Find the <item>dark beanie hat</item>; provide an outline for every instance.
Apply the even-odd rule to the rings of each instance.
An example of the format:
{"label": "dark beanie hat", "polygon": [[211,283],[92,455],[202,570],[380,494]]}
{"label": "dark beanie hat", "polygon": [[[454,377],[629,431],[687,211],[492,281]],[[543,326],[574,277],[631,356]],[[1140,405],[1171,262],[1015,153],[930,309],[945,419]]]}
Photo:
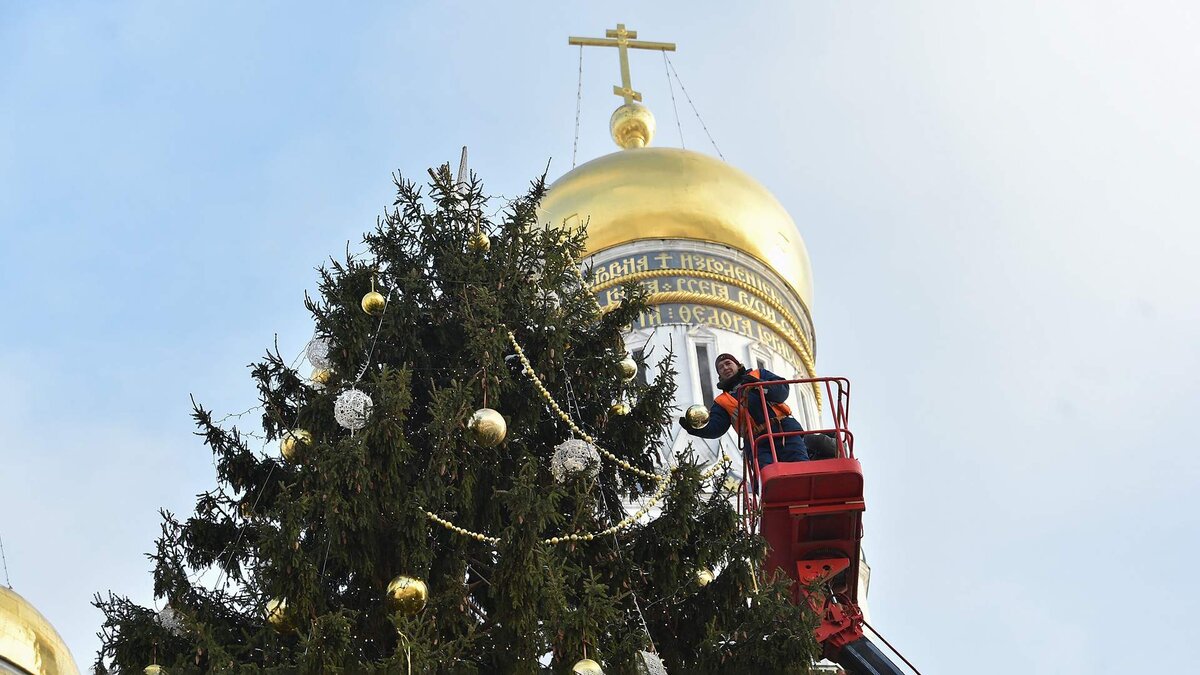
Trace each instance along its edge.
{"label": "dark beanie hat", "polygon": [[717,356],[714,362],[714,366],[723,360],[732,360],[740,367],[744,366],[736,357],[731,354],[727,353],[722,353]]}

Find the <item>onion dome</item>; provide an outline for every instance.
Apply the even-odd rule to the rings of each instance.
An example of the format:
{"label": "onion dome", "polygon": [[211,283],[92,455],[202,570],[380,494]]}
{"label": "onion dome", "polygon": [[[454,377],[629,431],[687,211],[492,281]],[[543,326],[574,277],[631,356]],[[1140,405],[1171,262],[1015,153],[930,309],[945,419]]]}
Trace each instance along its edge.
{"label": "onion dome", "polygon": [[15,668],[15,672],[33,675],[78,675],[79,671],[66,644],[50,622],[27,601],[11,589],[0,585],[0,672]]}
{"label": "onion dome", "polygon": [[588,227],[587,255],[633,241],[662,239],[706,241],[731,247],[761,261],[782,277],[810,310],[813,295],[811,266],[807,249],[792,218],[773,195],[748,174],[720,160],[685,149],[647,147],[654,127],[649,111],[637,105],[618,108],[612,119],[612,135],[623,150],[589,161],[568,172],[551,185],[540,206],[539,221],[544,224]]}

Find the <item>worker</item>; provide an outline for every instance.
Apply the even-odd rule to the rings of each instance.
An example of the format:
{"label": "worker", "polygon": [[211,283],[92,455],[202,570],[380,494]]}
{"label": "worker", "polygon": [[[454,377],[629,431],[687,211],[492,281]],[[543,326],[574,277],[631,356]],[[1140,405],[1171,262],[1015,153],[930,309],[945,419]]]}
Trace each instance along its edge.
{"label": "worker", "polygon": [[[679,418],[681,426],[691,435],[704,438],[719,438],[733,425],[742,441],[744,451],[748,452],[752,437],[757,437],[757,455],[760,468],[772,463],[771,440],[766,434],[766,417],[770,418],[770,429],[774,432],[802,432],[803,428],[791,414],[791,409],[783,402],[788,398],[789,386],[785,383],[752,388],[745,386],[757,382],[783,381],[782,378],[764,369],[747,370],[737,358],[726,352],[716,357],[715,366],[719,377],[718,388],[722,390],[709,410],[709,420],[705,426],[698,429],[691,428],[684,417]],[[782,462],[805,461],[809,459],[804,437],[797,435],[774,439],[775,454]],[[763,392],[768,405],[769,415],[764,417],[762,401]]]}

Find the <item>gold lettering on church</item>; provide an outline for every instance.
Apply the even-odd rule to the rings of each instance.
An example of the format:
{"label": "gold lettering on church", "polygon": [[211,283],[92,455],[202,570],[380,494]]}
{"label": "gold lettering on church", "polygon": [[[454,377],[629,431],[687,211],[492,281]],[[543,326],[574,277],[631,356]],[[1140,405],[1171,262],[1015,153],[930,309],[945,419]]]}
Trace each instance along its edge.
{"label": "gold lettering on church", "polygon": [[[592,270],[592,284],[597,290],[597,301],[602,307],[619,303],[625,295],[620,285],[629,281],[636,281],[658,303],[642,313],[633,322],[630,328],[645,328],[674,323],[709,326],[736,333],[755,340],[797,365],[804,361],[793,345],[807,342],[800,326],[808,327],[807,312],[794,294],[781,282],[736,261],[717,254],[666,250],[654,254],[620,256],[607,260],[596,260]],[[780,335],[777,330],[786,330],[790,335]],[[711,298],[713,305],[707,304],[702,298]]]}

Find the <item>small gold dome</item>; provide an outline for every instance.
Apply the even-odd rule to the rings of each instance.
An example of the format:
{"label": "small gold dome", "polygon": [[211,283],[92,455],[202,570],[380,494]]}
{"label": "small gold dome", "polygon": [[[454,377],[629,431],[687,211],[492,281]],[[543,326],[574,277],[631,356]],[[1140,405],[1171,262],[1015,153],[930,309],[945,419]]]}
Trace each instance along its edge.
{"label": "small gold dome", "polygon": [[690,239],[723,244],[739,250],[768,265],[790,285],[811,311],[812,295],[811,267],[807,249],[793,220],[774,196],[748,174],[718,159],[684,149],[644,147],[623,150],[594,159],[568,172],[551,185],[540,206],[539,221],[544,224],[582,226],[586,221],[588,230],[587,255],[633,241],[660,239]]}
{"label": "small gold dome", "polygon": [[33,675],[78,675],[79,671],[66,644],[48,620],[20,595],[8,588],[0,586],[0,671],[4,671],[7,664],[15,665],[18,672],[27,672]]}
{"label": "small gold dome", "polygon": [[644,147],[649,145],[656,129],[655,118],[649,109],[640,104],[631,102],[618,107],[610,117],[610,134],[619,147],[627,149]]}

